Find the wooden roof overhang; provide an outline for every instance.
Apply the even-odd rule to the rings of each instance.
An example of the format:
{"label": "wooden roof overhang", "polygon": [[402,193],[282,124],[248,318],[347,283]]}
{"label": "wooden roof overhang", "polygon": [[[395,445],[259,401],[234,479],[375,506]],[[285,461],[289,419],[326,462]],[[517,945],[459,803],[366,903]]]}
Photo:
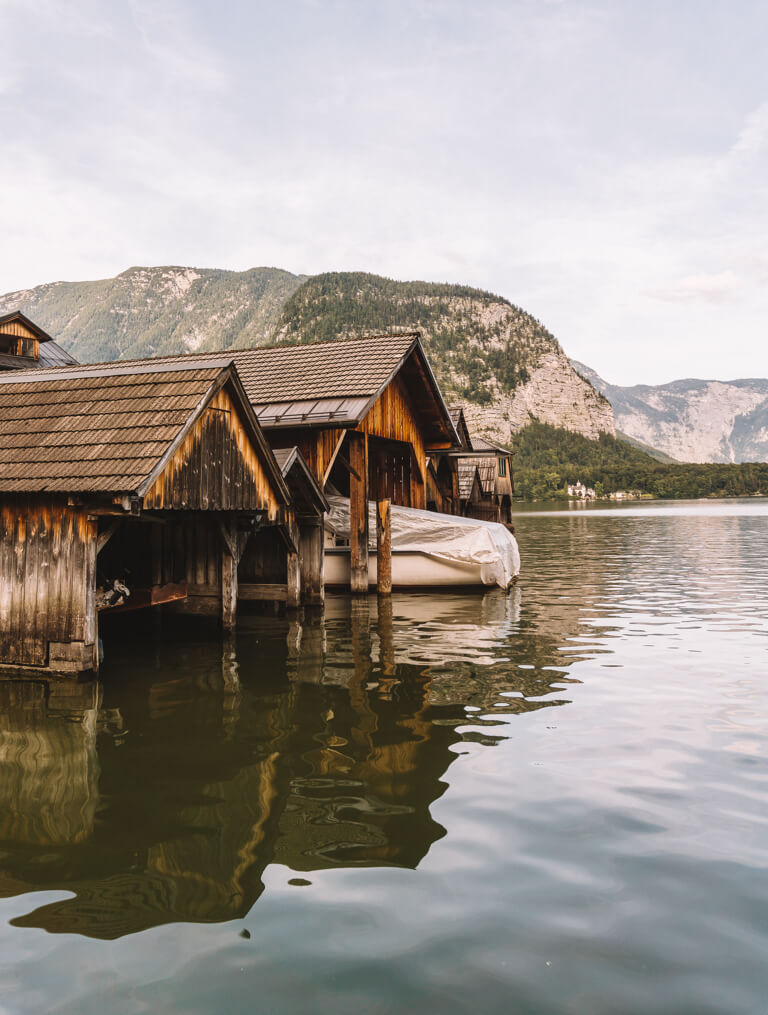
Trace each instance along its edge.
{"label": "wooden roof overhang", "polygon": [[460,439],[461,445],[464,450],[471,450],[473,445],[462,407],[459,406],[449,407],[450,415],[455,428]]}
{"label": "wooden roof overhang", "polygon": [[290,493],[265,438],[230,357],[210,357],[181,365],[150,361],[24,371],[0,378],[0,493],[36,494],[49,493],[126,502],[142,499],[155,484],[196,423],[220,391],[226,388],[236,407],[244,429],[262,465],[277,501],[285,507],[290,503]]}
{"label": "wooden roof overhang", "polygon": [[[329,395],[320,388],[317,397],[266,400],[260,392],[259,378],[256,372],[248,378],[247,387],[261,425],[267,429],[298,428],[349,429],[359,425],[397,375],[401,378],[411,398],[417,415],[424,427],[425,444],[430,449],[459,448],[461,443],[421,342],[421,332],[377,336],[322,344],[328,351],[336,354],[347,352],[348,370],[357,372],[357,364],[367,351],[364,346],[378,342],[395,345],[395,356],[390,356],[389,361],[369,369],[367,380],[361,384],[357,377],[350,378],[349,391],[344,391],[345,380],[343,371],[333,382],[339,394]],[[321,345],[287,347],[293,350],[306,350],[316,357]],[[319,380],[307,376],[304,390],[310,390]]]}
{"label": "wooden roof overhang", "polygon": [[466,500],[470,499],[475,488],[482,494],[482,484],[478,468],[476,463],[471,461],[460,461],[458,474],[459,482],[459,495],[461,499]]}
{"label": "wooden roof overhang", "polygon": [[290,491],[293,505],[298,514],[319,517],[331,509],[319,483],[307,464],[299,448],[295,446],[287,449],[273,449],[273,454]]}

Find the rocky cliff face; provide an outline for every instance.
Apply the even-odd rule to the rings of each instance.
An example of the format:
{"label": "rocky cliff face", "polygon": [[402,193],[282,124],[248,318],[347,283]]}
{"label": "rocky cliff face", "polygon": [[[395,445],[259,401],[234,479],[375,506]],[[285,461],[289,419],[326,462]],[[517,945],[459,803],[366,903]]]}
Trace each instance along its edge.
{"label": "rocky cliff face", "polygon": [[585,375],[611,402],[619,430],[650,445],[683,462],[740,462],[768,460],[768,379],[749,379],[726,382],[702,380],[680,380],[664,385],[623,387],[609,384],[588,367],[574,362],[575,368]]}
{"label": "rocky cliff face", "polygon": [[471,432],[508,444],[513,434],[534,420],[579,433],[590,439],[597,439],[601,433],[615,434],[614,414],[609,402],[574,370],[562,350],[553,350],[542,355],[527,381],[511,392],[505,392],[497,387],[491,402],[485,406],[461,401]]}
{"label": "rocky cliff face", "polygon": [[361,273],[334,273],[309,279],[287,302],[277,332],[278,340],[299,342],[323,340],[347,334],[413,327],[422,328],[426,352],[448,402],[462,405],[472,431],[508,444],[513,434],[535,419],[576,432],[594,440],[603,431],[615,436],[614,413],[608,401],[574,370],[555,337],[534,317],[497,295],[465,287],[415,282],[403,283]]}

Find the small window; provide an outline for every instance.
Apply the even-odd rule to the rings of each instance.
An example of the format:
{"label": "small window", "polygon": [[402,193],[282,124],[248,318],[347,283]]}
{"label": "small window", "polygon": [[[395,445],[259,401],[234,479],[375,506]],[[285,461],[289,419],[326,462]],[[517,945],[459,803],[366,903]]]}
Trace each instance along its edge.
{"label": "small window", "polygon": [[499,477],[506,477],[507,473],[506,466],[506,458],[500,457],[498,460],[498,473]]}

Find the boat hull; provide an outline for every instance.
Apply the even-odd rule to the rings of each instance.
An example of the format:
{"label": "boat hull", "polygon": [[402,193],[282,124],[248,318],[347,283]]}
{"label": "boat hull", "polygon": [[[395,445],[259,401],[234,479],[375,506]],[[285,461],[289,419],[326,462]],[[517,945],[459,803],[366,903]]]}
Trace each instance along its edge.
{"label": "boat hull", "polygon": [[[398,588],[419,588],[440,586],[461,587],[475,586],[483,588],[489,587],[482,581],[482,565],[476,564],[443,561],[417,551],[392,551],[392,585]],[[325,585],[331,587],[350,587],[350,548],[325,548],[324,569]],[[369,555],[369,586],[375,588],[377,579],[377,560],[375,552]]]}

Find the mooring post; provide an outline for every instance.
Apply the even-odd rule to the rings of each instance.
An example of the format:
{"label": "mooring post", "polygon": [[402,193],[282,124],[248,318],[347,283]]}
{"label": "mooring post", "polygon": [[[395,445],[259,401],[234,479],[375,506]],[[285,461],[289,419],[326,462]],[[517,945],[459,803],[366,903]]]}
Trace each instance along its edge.
{"label": "mooring post", "polygon": [[290,519],[289,526],[289,533],[293,548],[288,550],[287,557],[286,577],[287,581],[286,606],[290,609],[295,609],[300,606],[301,598],[301,577],[299,551],[300,541],[299,528],[294,517]]}
{"label": "mooring post", "polygon": [[389,499],[385,499],[377,501],[377,591],[379,595],[390,595],[392,590],[391,559],[391,503]]}
{"label": "mooring post", "polygon": [[352,594],[368,594],[368,492],[365,435],[357,432],[349,433],[350,470],[350,590]]}
{"label": "mooring post", "polygon": [[225,632],[232,632],[236,625],[238,594],[238,579],[237,575],[239,558],[238,551],[238,540],[234,517],[219,519],[219,530],[222,538],[221,571],[221,607],[222,625]]}

